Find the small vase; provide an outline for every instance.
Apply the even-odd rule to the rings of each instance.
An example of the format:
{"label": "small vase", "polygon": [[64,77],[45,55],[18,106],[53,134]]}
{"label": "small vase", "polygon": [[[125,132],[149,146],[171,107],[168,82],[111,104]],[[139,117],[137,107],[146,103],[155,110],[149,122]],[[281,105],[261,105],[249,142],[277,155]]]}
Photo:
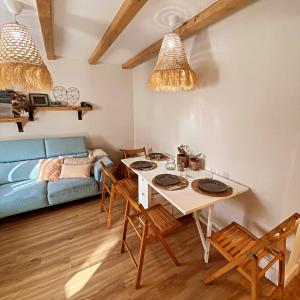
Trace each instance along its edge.
{"label": "small vase", "polygon": [[187,168],[189,165],[189,156],[182,154],[177,154],[177,165],[178,163],[182,163],[184,164],[184,168]]}
{"label": "small vase", "polygon": [[190,157],[189,162],[189,168],[194,171],[196,171],[200,170],[201,166],[201,162],[200,158],[196,157]]}

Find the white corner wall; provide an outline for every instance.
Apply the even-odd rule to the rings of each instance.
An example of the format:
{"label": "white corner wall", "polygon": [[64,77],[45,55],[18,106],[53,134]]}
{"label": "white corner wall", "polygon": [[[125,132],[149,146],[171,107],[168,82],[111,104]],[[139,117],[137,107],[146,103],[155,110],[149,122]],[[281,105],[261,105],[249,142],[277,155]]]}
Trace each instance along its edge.
{"label": "white corner wall", "polygon": [[270,229],[294,212],[300,210],[300,86],[300,1],[266,0],[256,2],[239,12],[219,22],[184,42],[192,66],[200,76],[200,87],[196,91],[176,93],[157,93],[150,90],[147,85],[148,77],[155,63],[154,59],[134,69],[133,76],[134,122],[135,145],[151,147],[155,151],[171,152],[176,155],[176,147],[182,143],[188,144],[195,153],[204,153],[206,157],[206,167],[220,174],[249,186],[252,190],[246,195],[240,196],[216,206],[216,218],[221,226],[234,220],[246,226],[255,233],[259,235]]}
{"label": "white corner wall", "polygon": [[[131,72],[123,71],[120,66],[108,64],[102,64],[90,66],[86,60],[79,60],[61,58],[46,62],[53,78],[54,86],[59,85],[67,88],[73,86],[78,88],[81,94],[80,101],[86,101],[92,103],[93,107],[93,111],[84,113],[82,122],[77,119],[77,112],[68,111],[64,112],[36,112],[34,122],[25,123],[23,134],[18,132],[16,124],[12,123],[1,123],[0,130],[0,139],[17,139],[59,136],[70,136],[83,135],[87,137],[88,143],[90,148],[100,147],[104,148],[115,161],[119,158],[119,148],[126,147],[131,147],[133,143],[133,117],[132,94],[132,79]],[[48,94],[53,99],[52,91]]]}

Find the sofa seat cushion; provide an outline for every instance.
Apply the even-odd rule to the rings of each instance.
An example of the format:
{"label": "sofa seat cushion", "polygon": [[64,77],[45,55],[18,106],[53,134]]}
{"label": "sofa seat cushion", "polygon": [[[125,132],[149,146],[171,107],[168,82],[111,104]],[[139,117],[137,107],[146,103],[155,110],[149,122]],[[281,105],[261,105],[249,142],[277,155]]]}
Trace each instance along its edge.
{"label": "sofa seat cushion", "polygon": [[22,181],[0,185],[0,218],[24,212],[29,211],[48,206],[47,195],[47,182],[43,181],[29,180],[25,180],[27,181]]}
{"label": "sofa seat cushion", "polygon": [[94,178],[75,178],[73,179],[63,179],[55,181],[50,181],[48,184],[48,200],[50,205],[53,205],[92,196],[98,193],[99,189],[98,184]]}

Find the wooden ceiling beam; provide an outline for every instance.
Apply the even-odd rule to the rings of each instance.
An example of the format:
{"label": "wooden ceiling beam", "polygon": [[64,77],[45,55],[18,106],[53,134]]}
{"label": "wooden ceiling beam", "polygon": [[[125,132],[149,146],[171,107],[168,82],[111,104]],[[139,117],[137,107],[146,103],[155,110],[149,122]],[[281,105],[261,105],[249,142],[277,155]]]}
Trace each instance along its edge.
{"label": "wooden ceiling beam", "polygon": [[52,1],[50,0],[36,0],[37,8],[42,34],[47,57],[50,61],[55,59],[54,45],[53,36],[53,18]]}
{"label": "wooden ceiling beam", "polygon": [[[193,35],[200,30],[205,28],[214,23],[239,10],[244,7],[258,0],[217,0],[217,1],[204,10],[199,13],[176,29],[173,31],[181,37],[182,41],[183,40]],[[122,67],[124,69],[130,69],[144,62],[157,55],[161,47],[162,39],[161,39],[151,45],[123,64]]]}
{"label": "wooden ceiling beam", "polygon": [[146,3],[149,0],[124,0],[120,8],[109,26],[101,39],[92,53],[88,61],[90,65],[91,64],[96,64],[97,62],[104,54],[113,43],[136,15]]}

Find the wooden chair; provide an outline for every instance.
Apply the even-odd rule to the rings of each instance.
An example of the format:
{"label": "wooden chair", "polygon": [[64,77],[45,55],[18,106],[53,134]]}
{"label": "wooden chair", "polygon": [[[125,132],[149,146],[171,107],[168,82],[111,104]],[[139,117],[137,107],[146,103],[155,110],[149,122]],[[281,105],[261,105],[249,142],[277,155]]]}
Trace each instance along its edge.
{"label": "wooden chair", "polygon": [[[173,252],[165,240],[164,236],[181,226],[181,223],[159,204],[145,210],[142,205],[135,202],[128,191],[122,187],[124,197],[127,201],[125,213],[123,234],[121,244],[121,253],[124,253],[126,249],[137,270],[137,276],[135,286],[137,290],[140,286],[140,285],[146,245],[153,241],[159,241],[162,245],[175,264],[175,265],[180,266]],[[130,224],[141,241],[140,246],[138,263],[135,259],[126,241],[128,224]]]}
{"label": "wooden chair", "polygon": [[[281,298],[283,297],[285,266],[286,244],[286,238],[295,228],[297,219],[299,219],[300,215],[296,213],[290,217],[261,238],[260,239],[256,237],[240,225],[234,222],[218,232],[212,235],[209,239],[210,243],[230,262],[203,280],[206,285],[232,269],[236,269],[251,282],[251,299],[253,300],[258,299],[259,285],[259,281],[272,266],[275,262],[279,261],[278,282],[278,286],[271,295],[271,299],[278,291]],[[259,261],[266,256],[270,259],[269,263],[263,268],[259,268]]]}
{"label": "wooden chair", "polygon": [[[141,147],[143,148],[129,149],[120,149],[120,150],[122,153],[123,158],[128,158],[142,156],[147,156],[147,152],[145,147]],[[127,166],[126,169],[126,174],[125,174],[127,178],[132,178],[134,174]]]}
{"label": "wooden chair", "polygon": [[[111,172],[104,164],[103,162],[100,162],[102,170],[104,175],[103,180],[101,200],[101,212],[105,212],[107,216],[107,227],[111,229],[112,219],[112,214],[114,201],[117,196],[122,196],[121,192],[120,187],[124,186],[129,192],[133,198],[134,198],[137,193],[137,187],[134,181],[130,179],[127,179],[117,180]],[[110,206],[106,207],[106,196],[107,192],[109,195],[109,205]]]}

